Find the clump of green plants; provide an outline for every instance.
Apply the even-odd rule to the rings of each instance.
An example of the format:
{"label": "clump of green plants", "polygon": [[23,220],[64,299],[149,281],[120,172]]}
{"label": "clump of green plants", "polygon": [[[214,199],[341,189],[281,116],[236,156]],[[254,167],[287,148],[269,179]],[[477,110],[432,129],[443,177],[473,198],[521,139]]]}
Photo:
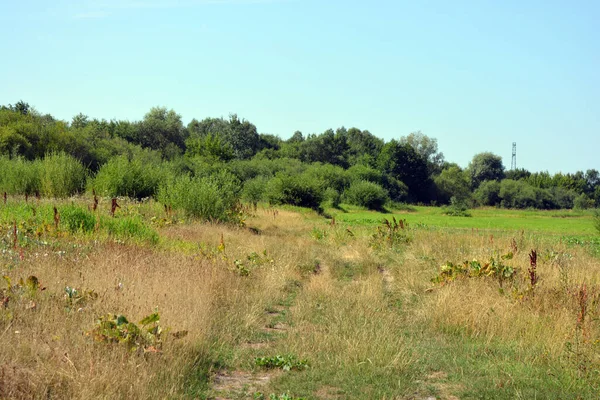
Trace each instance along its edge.
{"label": "clump of green plants", "polygon": [[260,254],[254,251],[247,256],[245,261],[238,259],[234,260],[234,267],[236,272],[242,276],[246,276],[250,275],[251,269],[259,267],[269,263],[273,263],[273,259],[269,257],[266,249]]}
{"label": "clump of green plants", "polygon": [[25,295],[25,296],[32,297],[39,291],[46,289],[40,285],[39,279],[36,276],[32,275],[25,279],[21,278],[17,283],[13,283],[9,276],[4,275],[3,278],[7,286],[6,288],[0,289],[0,296],[4,305],[8,304],[9,300],[12,298]]}
{"label": "clump of green plants", "polygon": [[265,190],[266,185],[268,180],[263,176],[259,176],[252,179],[247,180],[244,184],[242,192],[242,199],[256,207],[259,202],[262,201]]}
{"label": "clump of green plants", "polygon": [[0,170],[3,174],[0,174],[0,192],[12,195],[32,195],[41,191],[41,186],[39,170],[40,166],[40,161],[28,161],[21,157],[16,157],[11,159],[5,156],[0,156]]}
{"label": "clump of green plants", "polygon": [[52,153],[45,156],[41,163],[39,170],[40,172],[40,184],[42,194],[48,197],[61,198],[65,198],[84,191],[87,178],[87,170],[78,160],[71,156],[63,153]]}
{"label": "clump of green plants", "polygon": [[270,357],[258,357],[254,360],[256,365],[267,369],[281,369],[284,371],[299,370],[297,371],[303,370],[308,368],[308,361],[304,359],[300,360],[295,356],[287,354],[289,355],[278,355]]}
{"label": "clump of green plants", "polygon": [[228,172],[223,173],[207,177],[197,177],[183,176],[170,180],[159,188],[158,195],[159,201],[175,209],[182,209],[188,217],[217,222],[241,222],[239,204],[241,188],[237,179]]}
{"label": "clump of green plants", "polygon": [[443,213],[448,216],[467,217],[471,217],[472,215],[469,211],[468,212],[469,208],[466,201],[452,197],[450,200],[450,205],[443,208]]}
{"label": "clump of green plants", "polygon": [[84,208],[73,205],[68,205],[60,209],[60,221],[72,234],[80,231],[86,233],[92,232],[96,226],[96,218],[94,214]]}
{"label": "clump of green plants", "polygon": [[138,324],[131,322],[123,315],[107,314],[98,318],[95,327],[86,334],[92,337],[95,341],[103,343],[117,343],[125,345],[131,351],[143,350],[145,352],[154,352],[158,351],[162,344],[163,334],[163,329],[159,326],[160,317],[158,312],[155,312],[142,319]]}
{"label": "clump of green plants", "polygon": [[376,249],[392,248],[396,248],[400,245],[409,243],[412,239],[408,231],[408,225],[406,220],[397,220],[394,216],[391,221],[384,219],[381,225],[377,227],[377,231],[373,235],[371,241],[371,246]]}
{"label": "clump of green plants", "polygon": [[78,290],[74,287],[66,286],[64,290],[65,292],[65,300],[67,304],[66,308],[68,312],[74,309],[81,309],[91,302],[98,298],[98,294],[92,290]]}
{"label": "clump of green plants", "polygon": [[389,196],[387,191],[383,187],[376,183],[365,180],[360,180],[352,183],[349,188],[345,191],[344,196],[347,202],[351,204],[368,208],[374,210],[383,210],[384,206],[389,200]]}
{"label": "clump of green plants", "polygon": [[465,261],[462,263],[457,263],[447,262],[440,267],[440,273],[432,279],[432,282],[438,284],[446,284],[456,280],[470,278],[489,277],[498,279],[501,288],[505,280],[509,280],[514,278],[517,272],[515,268],[504,263],[505,260],[509,260],[513,258],[513,253],[508,253],[499,257],[492,256],[488,261],[480,261],[475,259],[471,261]]}
{"label": "clump of green plants", "polygon": [[303,207],[311,208],[321,212],[321,203],[324,199],[322,183],[315,178],[303,173],[295,176],[279,173],[276,177],[269,180],[265,189],[265,199],[271,204],[286,204]]}
{"label": "clump of green plants", "polygon": [[158,233],[146,225],[140,216],[135,215],[133,216],[129,216],[114,218],[102,218],[102,227],[106,229],[109,235],[111,235],[118,239],[136,239],[149,242],[153,244],[158,243],[159,239]]}
{"label": "clump of green plants", "polygon": [[99,194],[110,197],[119,196],[125,196],[139,199],[155,195],[160,185],[164,183],[170,175],[168,170],[165,165],[159,162],[149,162],[143,159],[142,155],[138,155],[131,158],[123,156],[114,157],[101,167],[93,181],[90,184]]}

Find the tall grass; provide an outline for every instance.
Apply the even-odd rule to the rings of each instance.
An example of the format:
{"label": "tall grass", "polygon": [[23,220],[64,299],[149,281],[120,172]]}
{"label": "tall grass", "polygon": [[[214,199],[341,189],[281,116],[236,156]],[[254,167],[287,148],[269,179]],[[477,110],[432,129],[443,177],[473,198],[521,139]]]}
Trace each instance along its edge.
{"label": "tall grass", "polygon": [[19,157],[11,159],[5,156],[0,156],[0,192],[5,192],[10,195],[32,195],[41,192],[40,170],[41,166],[39,161],[31,162]]}
{"label": "tall grass", "polygon": [[171,174],[166,164],[157,163],[145,163],[142,157],[135,157],[131,160],[126,156],[119,156],[111,159],[101,167],[94,179],[88,184],[99,194],[112,197],[117,196],[126,196],[139,199],[154,196],[157,192],[159,187]]}
{"label": "tall grass", "polygon": [[47,197],[64,198],[80,193],[84,190],[87,177],[87,170],[78,160],[64,153],[49,153],[42,160],[28,161],[19,157],[11,159],[4,156],[0,157],[0,191],[15,195],[28,195],[39,194]]}
{"label": "tall grass", "polygon": [[62,198],[68,197],[84,191],[87,177],[87,170],[78,160],[73,157],[63,153],[50,153],[43,158],[39,166],[41,194],[47,197]]}
{"label": "tall grass", "polygon": [[236,220],[235,209],[239,201],[241,188],[236,178],[227,172],[208,177],[198,177],[182,176],[169,180],[159,188],[157,197],[159,201],[172,208],[182,210],[190,217],[202,220],[227,222]]}

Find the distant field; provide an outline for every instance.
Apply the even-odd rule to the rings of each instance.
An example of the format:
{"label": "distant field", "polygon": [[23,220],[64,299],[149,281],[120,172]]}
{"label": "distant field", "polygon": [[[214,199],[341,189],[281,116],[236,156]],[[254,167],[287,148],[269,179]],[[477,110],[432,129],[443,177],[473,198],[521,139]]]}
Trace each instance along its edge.
{"label": "distant field", "polygon": [[493,230],[538,232],[547,234],[564,235],[592,235],[596,232],[593,224],[591,211],[557,210],[548,211],[544,210],[513,210],[490,208],[469,210],[471,217],[456,217],[444,215],[441,207],[409,206],[413,211],[400,211],[394,210],[390,213],[384,213],[362,210],[349,206],[341,206],[346,212],[329,208],[328,212],[335,217],[337,221],[345,222],[355,225],[379,224],[382,219],[394,217],[404,219],[410,224],[424,224],[430,227]]}

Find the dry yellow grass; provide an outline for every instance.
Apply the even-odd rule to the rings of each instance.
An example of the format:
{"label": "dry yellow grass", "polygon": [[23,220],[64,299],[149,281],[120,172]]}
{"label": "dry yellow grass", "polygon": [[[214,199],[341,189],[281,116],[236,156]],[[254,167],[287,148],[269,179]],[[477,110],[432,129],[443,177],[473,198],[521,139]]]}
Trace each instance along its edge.
{"label": "dry yellow grass", "polygon": [[[449,371],[428,371],[426,348],[420,346],[423,334],[434,336],[453,328],[460,329],[467,336],[488,343],[499,340],[518,344],[529,362],[559,360],[564,355],[566,342],[579,338],[589,349],[600,336],[597,325],[588,319],[578,332],[578,291],[585,282],[589,296],[588,315],[598,315],[598,303],[592,303],[600,288],[600,262],[583,249],[534,237],[517,237],[518,250],[510,264],[521,269],[514,283],[506,283],[501,294],[497,280],[481,278],[460,280],[441,286],[430,283],[444,262],[483,259],[512,250],[512,237],[506,235],[493,238],[473,232],[411,231],[412,241],[396,248],[375,250],[371,245],[372,227],[331,226],[315,215],[284,211],[261,210],[247,222],[253,229],[194,223],[161,228],[161,242],[155,249],[147,245],[95,243],[88,238],[66,241],[83,247],[67,247],[66,254],[27,252],[17,268],[1,270],[14,281],[34,274],[47,289],[32,295],[14,296],[0,312],[0,398],[190,398],[210,395],[210,378],[194,376],[194,369],[215,374],[224,362],[231,370],[253,370],[254,355],[294,354],[311,362],[308,372],[279,375],[264,386],[265,392],[294,387],[305,396],[339,398],[423,398],[434,389],[449,399],[466,386],[445,384]],[[162,326],[190,333],[182,339],[166,336],[159,353],[130,352],[123,346],[95,342],[85,333],[94,328],[98,317],[110,312],[124,315],[137,322],[158,308]],[[265,332],[269,309],[279,303],[287,330],[264,346],[243,346]],[[99,296],[78,309],[66,310],[65,286],[94,291]],[[533,294],[526,292],[529,249],[539,249],[538,273],[541,278]],[[247,256],[265,251],[264,263],[254,266]],[[251,270],[245,277],[235,267],[238,259]]]}

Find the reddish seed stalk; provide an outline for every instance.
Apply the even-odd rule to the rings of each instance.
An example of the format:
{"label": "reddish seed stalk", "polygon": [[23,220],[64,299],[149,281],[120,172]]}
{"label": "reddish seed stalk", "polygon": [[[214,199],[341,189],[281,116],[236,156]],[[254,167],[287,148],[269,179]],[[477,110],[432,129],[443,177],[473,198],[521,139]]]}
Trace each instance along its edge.
{"label": "reddish seed stalk", "polygon": [[537,254],[536,250],[531,250],[530,255],[529,253],[530,262],[530,266],[528,270],[529,275],[530,279],[530,284],[532,289],[535,287],[539,279],[538,275],[537,274]]}
{"label": "reddish seed stalk", "polygon": [[116,198],[112,198],[111,211],[111,216],[115,217],[114,216],[115,212],[117,208],[121,208],[120,207],[117,202],[117,200]]}
{"label": "reddish seed stalk", "polygon": [[58,230],[60,221],[60,216],[56,207],[55,205],[53,208],[54,213],[54,217],[55,229]]}

